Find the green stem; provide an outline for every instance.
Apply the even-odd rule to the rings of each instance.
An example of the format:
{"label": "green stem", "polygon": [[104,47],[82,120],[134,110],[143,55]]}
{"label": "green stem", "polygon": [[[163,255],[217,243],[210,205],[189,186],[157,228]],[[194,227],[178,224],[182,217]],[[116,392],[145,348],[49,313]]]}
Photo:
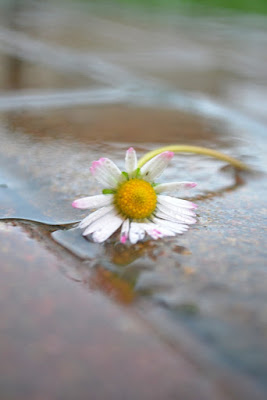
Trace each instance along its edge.
{"label": "green stem", "polygon": [[171,145],[163,147],[151,151],[147,153],[140,159],[138,163],[138,167],[140,168],[148,161],[152,158],[161,153],[165,151],[171,151],[177,153],[193,153],[205,155],[213,157],[223,161],[225,161],[232,165],[236,168],[242,170],[248,170],[250,169],[247,165],[242,162],[238,160],[213,149],[209,149],[204,147],[185,145]]}

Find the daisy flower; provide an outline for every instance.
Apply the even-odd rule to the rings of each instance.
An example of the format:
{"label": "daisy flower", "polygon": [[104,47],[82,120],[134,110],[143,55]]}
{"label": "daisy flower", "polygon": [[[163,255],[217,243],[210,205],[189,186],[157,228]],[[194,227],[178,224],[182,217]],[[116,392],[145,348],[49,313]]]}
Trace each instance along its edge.
{"label": "daisy flower", "polygon": [[126,153],[125,164],[125,171],[121,172],[119,168],[108,158],[102,158],[93,162],[90,171],[97,181],[104,186],[102,194],[78,199],[73,202],[72,206],[79,209],[92,209],[97,210],[90,214],[80,222],[79,227],[84,230],[83,235],[87,236],[91,235],[93,241],[100,243],[106,240],[120,228],[120,240],[123,244],[128,240],[133,244],[143,239],[147,233],[153,239],[181,234],[187,230],[189,225],[196,222],[194,210],[197,206],[192,202],[161,194],[165,192],[174,192],[180,189],[196,187],[194,182],[177,182],[158,184],[154,180],[159,177],[169,163],[173,156],[174,152],[166,151],[156,156],[139,168],[137,166],[136,152],[133,148],[129,148]]}

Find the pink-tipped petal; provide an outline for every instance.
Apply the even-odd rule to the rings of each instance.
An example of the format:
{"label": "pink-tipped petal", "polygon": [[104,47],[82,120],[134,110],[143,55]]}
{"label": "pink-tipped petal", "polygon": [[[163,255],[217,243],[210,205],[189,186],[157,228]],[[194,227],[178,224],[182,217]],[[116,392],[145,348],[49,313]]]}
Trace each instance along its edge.
{"label": "pink-tipped petal", "polygon": [[144,179],[148,181],[154,181],[155,178],[161,175],[161,174],[165,169],[166,168],[173,157],[174,153],[172,152],[166,151],[156,156],[146,163],[141,169],[141,174],[143,178]]}
{"label": "pink-tipped petal", "polygon": [[107,188],[115,188],[122,177],[121,172],[117,166],[110,159],[106,158],[101,158],[97,161],[93,161],[91,168],[90,166],[90,171],[93,176],[94,176],[96,180]]}
{"label": "pink-tipped petal", "polygon": [[120,239],[121,243],[125,243],[127,240],[129,236],[129,233],[130,223],[129,219],[127,219],[123,222],[121,230],[121,234]]}
{"label": "pink-tipped petal", "polygon": [[163,235],[161,231],[157,229],[147,229],[147,233],[155,240],[156,240],[163,237]]}
{"label": "pink-tipped petal", "polygon": [[130,147],[127,151],[126,153],[125,162],[125,168],[127,173],[131,176],[132,173],[136,170],[137,166],[137,160],[136,153],[134,149],[135,148]]}
{"label": "pink-tipped petal", "polygon": [[197,184],[193,182],[173,182],[169,183],[166,183],[157,185],[155,188],[156,193],[169,192],[174,192],[183,189],[189,189],[195,187]]}
{"label": "pink-tipped petal", "polygon": [[127,240],[127,236],[123,235],[120,237],[120,242],[123,244],[125,244]]}
{"label": "pink-tipped petal", "polygon": [[139,223],[140,228],[144,229],[148,235],[152,237],[155,241],[156,240],[165,236],[175,236],[175,233],[169,229],[168,229],[165,227],[159,226],[159,225],[149,221],[146,223]]}
{"label": "pink-tipped petal", "polygon": [[158,224],[156,229],[153,229],[152,234],[152,236],[150,232],[147,233],[153,237],[153,235],[155,239],[161,238],[167,236],[175,236],[175,232],[170,229],[167,228],[159,225]]}
{"label": "pink-tipped petal", "polygon": [[188,182],[186,187],[191,188],[193,188],[197,186],[197,183],[193,182]]}

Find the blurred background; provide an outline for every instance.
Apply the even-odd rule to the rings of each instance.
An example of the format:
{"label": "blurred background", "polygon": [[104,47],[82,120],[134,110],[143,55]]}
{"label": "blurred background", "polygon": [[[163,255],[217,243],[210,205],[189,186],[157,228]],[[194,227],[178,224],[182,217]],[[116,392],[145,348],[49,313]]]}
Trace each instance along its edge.
{"label": "blurred background", "polygon": [[[195,97],[207,96],[262,119],[266,118],[266,51],[266,17],[267,5],[265,1],[195,1],[191,0],[147,1],[130,0],[92,1],[39,1],[1,0],[1,66],[0,83],[1,91],[18,90],[29,91],[79,88],[84,90],[106,88],[109,102],[118,102],[121,96],[132,103],[156,101],[153,91],[176,91],[177,96],[182,95]],[[78,94],[73,102],[87,103],[92,101],[83,93],[84,98],[79,100]],[[99,96],[104,95],[104,91],[98,91]],[[16,32],[20,33],[18,38]]]}

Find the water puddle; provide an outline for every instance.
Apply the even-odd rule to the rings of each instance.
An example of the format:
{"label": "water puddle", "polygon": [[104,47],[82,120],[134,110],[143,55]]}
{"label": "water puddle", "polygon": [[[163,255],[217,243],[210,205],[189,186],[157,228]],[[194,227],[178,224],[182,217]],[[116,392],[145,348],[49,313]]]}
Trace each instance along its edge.
{"label": "water puddle", "polygon": [[78,214],[73,212],[69,202],[64,196],[58,194],[51,186],[51,182],[39,179],[38,174],[34,177],[34,170],[23,169],[19,162],[17,165],[15,159],[9,159],[2,156],[0,161],[1,169],[0,180],[1,184],[0,189],[1,202],[0,211],[0,219],[21,219],[34,221],[51,225],[63,225],[76,222],[80,219]]}
{"label": "water puddle", "polygon": [[[112,107],[89,109],[74,109],[69,113],[61,111],[30,113],[14,113],[2,114],[3,125],[1,131],[1,160],[2,170],[1,183],[7,185],[0,188],[3,199],[0,217],[5,219],[10,218],[19,218],[37,221],[43,223],[60,225],[75,222],[82,218],[86,213],[71,209],[71,202],[77,197],[100,193],[101,189],[95,182],[90,179],[89,169],[90,163],[104,155],[113,159],[123,169],[124,151],[143,137],[141,126],[144,122],[143,118],[144,112],[139,109],[128,110],[123,107]],[[234,188],[238,185],[234,171],[230,168],[223,168],[225,164],[221,162],[198,156],[177,155],[172,165],[166,172],[164,179],[168,181],[177,180],[189,180],[198,182],[198,188],[190,196],[197,198]],[[217,148],[221,148],[226,143],[225,147],[230,154],[234,152],[230,147],[230,142],[225,139],[217,142],[217,134],[208,130],[207,124],[202,126],[198,119],[186,114],[153,110],[146,116],[147,120],[154,120],[149,129],[152,135],[160,140],[161,130],[166,118],[173,119],[181,130],[173,129],[170,121],[169,128],[170,144],[180,133],[182,142],[186,135],[188,143],[201,144],[208,144],[213,137]],[[121,143],[127,140],[124,130],[124,120],[130,115],[136,125],[132,124],[132,135],[136,141]],[[98,132],[102,132],[102,137],[108,140],[116,138],[119,143],[103,143],[92,142],[94,135],[98,136]],[[156,147],[155,142],[151,144],[135,144],[139,155],[144,154],[144,150]],[[191,194],[186,190],[181,196],[187,197]],[[198,127],[202,134],[195,138]],[[11,136],[8,130],[14,131]],[[239,149],[233,144],[235,151]],[[151,137],[147,132],[147,139]]]}

